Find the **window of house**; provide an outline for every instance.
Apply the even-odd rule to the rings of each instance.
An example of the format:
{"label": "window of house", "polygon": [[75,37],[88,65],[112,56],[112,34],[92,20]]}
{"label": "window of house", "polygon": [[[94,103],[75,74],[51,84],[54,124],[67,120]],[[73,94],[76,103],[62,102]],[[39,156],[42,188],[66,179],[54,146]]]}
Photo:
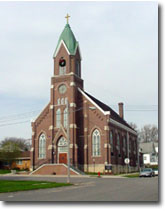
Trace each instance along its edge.
{"label": "window of house", "polygon": [[64,113],[64,127],[67,128],[68,121],[68,117],[67,108],[65,108]]}
{"label": "window of house", "polygon": [[42,133],[39,138],[39,158],[45,158],[46,156],[46,138],[45,134]]}
{"label": "window of house", "polygon": [[61,124],[61,112],[60,107],[56,112],[56,127],[59,128]]}
{"label": "window of house", "polygon": [[113,149],[113,134],[111,130],[110,133],[110,144],[111,148],[111,152],[112,154],[114,150]]}
{"label": "window of house", "polygon": [[97,129],[95,130],[94,131],[92,135],[92,155],[95,156],[100,156],[101,153],[100,148],[100,133]]}
{"label": "window of house", "polygon": [[18,165],[22,165],[22,160],[17,160],[16,163]]}

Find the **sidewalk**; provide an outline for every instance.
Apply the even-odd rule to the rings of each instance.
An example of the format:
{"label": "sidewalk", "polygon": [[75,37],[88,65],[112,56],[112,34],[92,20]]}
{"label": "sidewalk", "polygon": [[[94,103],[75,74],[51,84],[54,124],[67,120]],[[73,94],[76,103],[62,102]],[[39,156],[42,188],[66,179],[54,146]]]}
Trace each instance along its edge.
{"label": "sidewalk", "polygon": [[[10,177],[44,177],[59,178],[59,177],[64,178],[68,176],[66,175],[37,175],[21,174],[15,174],[9,173],[11,174],[4,174],[0,175],[0,177],[7,177],[5,176]],[[96,175],[70,175],[71,178],[126,178],[124,177],[122,176],[124,175],[102,175],[99,177]]]}

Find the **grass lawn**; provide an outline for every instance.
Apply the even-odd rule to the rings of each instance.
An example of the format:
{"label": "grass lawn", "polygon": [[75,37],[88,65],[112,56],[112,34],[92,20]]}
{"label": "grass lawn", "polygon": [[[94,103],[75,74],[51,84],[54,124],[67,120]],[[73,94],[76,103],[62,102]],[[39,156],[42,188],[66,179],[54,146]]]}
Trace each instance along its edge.
{"label": "grass lawn", "polygon": [[137,174],[129,174],[122,176],[125,177],[130,178],[134,178],[139,177],[139,173],[135,173]]}
{"label": "grass lawn", "polygon": [[61,183],[52,182],[42,181],[20,181],[4,180],[0,180],[0,193],[9,192],[22,191],[38,189],[54,188],[56,187],[69,186],[73,184]]}
{"label": "grass lawn", "polygon": [[11,170],[0,169],[0,174],[4,174],[11,173]]}

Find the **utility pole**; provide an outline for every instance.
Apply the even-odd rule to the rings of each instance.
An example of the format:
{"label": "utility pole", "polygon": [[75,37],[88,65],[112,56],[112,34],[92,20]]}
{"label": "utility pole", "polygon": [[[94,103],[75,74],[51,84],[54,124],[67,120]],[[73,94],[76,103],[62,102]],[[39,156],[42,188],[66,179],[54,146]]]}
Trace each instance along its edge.
{"label": "utility pole", "polygon": [[[127,130],[127,157],[129,160],[129,134]],[[130,172],[130,165],[128,163],[127,168],[128,166],[128,172]]]}
{"label": "utility pole", "polygon": [[68,171],[67,174],[68,172],[67,183],[70,183],[70,133],[69,120],[70,114],[69,107],[69,103],[67,100],[67,122],[68,120],[67,125],[67,132],[68,146],[67,161],[68,167]]}

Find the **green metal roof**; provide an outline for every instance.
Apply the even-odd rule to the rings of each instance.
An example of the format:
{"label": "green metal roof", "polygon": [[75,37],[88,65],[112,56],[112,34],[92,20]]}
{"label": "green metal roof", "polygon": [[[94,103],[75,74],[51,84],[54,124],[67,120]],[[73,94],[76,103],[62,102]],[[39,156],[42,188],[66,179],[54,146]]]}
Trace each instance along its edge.
{"label": "green metal roof", "polygon": [[77,46],[78,46],[78,42],[77,42],[73,33],[71,29],[69,24],[66,24],[64,29],[60,36],[59,41],[58,39],[58,43],[54,53],[53,57],[55,57],[57,50],[61,41],[63,40],[68,50],[71,55],[75,55]]}

